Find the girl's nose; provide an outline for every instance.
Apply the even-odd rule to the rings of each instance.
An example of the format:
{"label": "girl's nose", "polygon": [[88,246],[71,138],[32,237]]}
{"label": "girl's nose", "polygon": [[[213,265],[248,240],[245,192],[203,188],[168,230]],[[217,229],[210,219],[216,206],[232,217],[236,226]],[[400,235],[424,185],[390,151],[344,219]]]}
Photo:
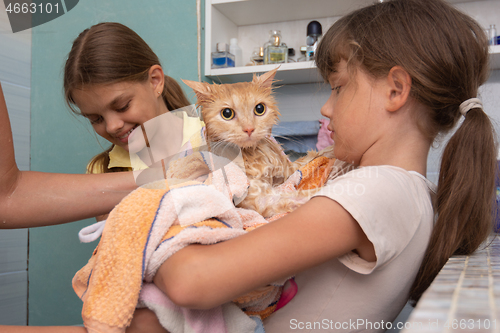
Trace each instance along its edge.
{"label": "girl's nose", "polygon": [[321,115],[322,115],[327,118],[330,118],[330,112],[328,112],[328,105],[327,107],[328,102],[327,102],[321,107],[320,111]]}
{"label": "girl's nose", "polygon": [[120,131],[119,130],[123,128],[124,124],[123,120],[117,115],[110,115],[105,119],[106,123],[106,131],[110,134],[116,134]]}
{"label": "girl's nose", "polygon": [[334,102],[331,96],[330,96],[326,102],[323,105],[320,110],[320,112],[323,116],[327,118],[331,118],[333,112]]}

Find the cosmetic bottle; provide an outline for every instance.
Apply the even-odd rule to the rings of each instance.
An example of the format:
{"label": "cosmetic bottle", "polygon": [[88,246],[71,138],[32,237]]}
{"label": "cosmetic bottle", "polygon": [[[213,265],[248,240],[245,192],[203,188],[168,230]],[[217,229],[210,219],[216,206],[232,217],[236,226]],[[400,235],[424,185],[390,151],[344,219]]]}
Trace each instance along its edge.
{"label": "cosmetic bottle", "polygon": [[229,48],[227,44],[225,43],[217,43],[216,50],[218,51],[211,53],[212,59],[212,64],[211,68],[214,69],[220,68],[235,67],[235,56],[229,52]]}
{"label": "cosmetic bottle", "polygon": [[250,58],[250,62],[246,64],[246,66],[261,65],[264,63],[264,47],[256,47],[253,52],[251,57]]}
{"label": "cosmetic bottle", "polygon": [[317,46],[321,38],[322,34],[322,28],[321,24],[317,21],[310,21],[307,27],[305,52],[304,56],[298,59],[298,61],[307,61],[314,60],[314,55],[316,51]]}
{"label": "cosmetic bottle", "polygon": [[230,41],[229,52],[234,55],[235,59],[235,67],[239,67],[243,65],[242,62],[242,51],[241,47],[239,47],[237,38],[231,38]]}
{"label": "cosmetic bottle", "polygon": [[495,24],[491,24],[489,30],[488,29],[489,34],[488,39],[489,37],[489,44],[492,45],[497,45],[497,33]]}
{"label": "cosmetic bottle", "polygon": [[264,63],[267,64],[288,63],[288,48],[286,44],[282,42],[281,37],[281,32],[276,30],[271,30],[269,34],[270,34],[269,42],[266,43],[264,49]]}

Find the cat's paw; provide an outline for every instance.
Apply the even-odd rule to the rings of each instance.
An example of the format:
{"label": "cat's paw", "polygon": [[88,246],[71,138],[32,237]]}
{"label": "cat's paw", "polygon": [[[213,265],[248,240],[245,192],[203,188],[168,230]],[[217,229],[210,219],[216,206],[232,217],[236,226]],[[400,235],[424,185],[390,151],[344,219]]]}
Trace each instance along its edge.
{"label": "cat's paw", "polygon": [[200,154],[193,154],[171,162],[167,171],[167,179],[177,179],[196,180],[200,178],[209,174],[210,170]]}

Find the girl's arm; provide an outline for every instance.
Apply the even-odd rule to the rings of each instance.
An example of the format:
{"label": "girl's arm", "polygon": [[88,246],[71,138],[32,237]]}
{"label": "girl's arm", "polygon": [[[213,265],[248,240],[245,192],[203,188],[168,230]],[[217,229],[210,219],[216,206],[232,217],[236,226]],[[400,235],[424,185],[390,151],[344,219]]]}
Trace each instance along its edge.
{"label": "girl's arm", "polygon": [[183,248],[163,263],[154,279],[155,284],[162,290],[178,305],[191,308],[206,309],[228,302],[257,288],[294,275],[299,272],[320,264],[354,250],[366,261],[376,261],[374,247],[352,216],[333,200],[325,197],[315,197],[298,209],[282,218],[239,237],[213,245],[193,245]]}
{"label": "girl's arm", "polygon": [[3,92],[0,84],[0,228],[19,228],[52,225],[96,216],[107,213],[125,196],[136,187],[132,172],[95,175],[81,175],[48,173],[25,171],[20,171],[17,166],[15,160],[12,134]]}

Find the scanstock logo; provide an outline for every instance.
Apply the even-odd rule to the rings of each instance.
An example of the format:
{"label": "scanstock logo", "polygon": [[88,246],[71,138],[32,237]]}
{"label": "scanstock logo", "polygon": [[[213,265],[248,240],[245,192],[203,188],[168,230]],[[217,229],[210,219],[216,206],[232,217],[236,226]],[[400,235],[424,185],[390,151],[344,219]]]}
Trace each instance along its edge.
{"label": "scanstock logo", "polygon": [[45,1],[37,0],[4,0],[5,8],[6,12],[7,12],[13,34],[30,28],[35,27],[53,20],[63,15],[71,10],[78,4],[79,0],[49,0]]}

